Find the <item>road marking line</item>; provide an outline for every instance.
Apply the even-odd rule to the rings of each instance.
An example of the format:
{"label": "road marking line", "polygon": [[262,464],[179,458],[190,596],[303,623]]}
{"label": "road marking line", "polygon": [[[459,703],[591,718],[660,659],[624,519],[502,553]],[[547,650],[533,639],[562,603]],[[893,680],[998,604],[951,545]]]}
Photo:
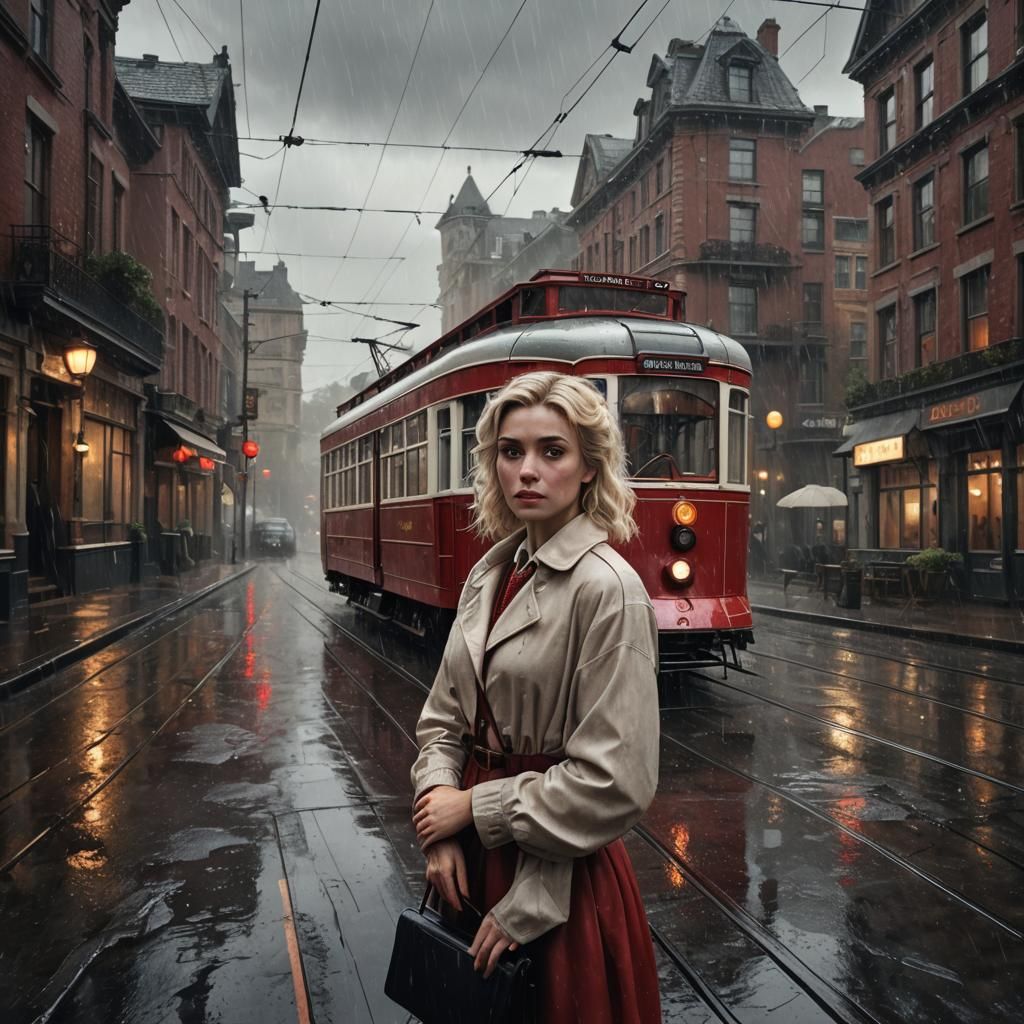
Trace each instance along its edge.
{"label": "road marking line", "polygon": [[280,879],[278,884],[284,909],[283,923],[288,949],[296,1001],[297,1017],[300,1024],[311,1024],[311,1018],[306,990],[302,973],[302,967],[289,892],[286,879]]}

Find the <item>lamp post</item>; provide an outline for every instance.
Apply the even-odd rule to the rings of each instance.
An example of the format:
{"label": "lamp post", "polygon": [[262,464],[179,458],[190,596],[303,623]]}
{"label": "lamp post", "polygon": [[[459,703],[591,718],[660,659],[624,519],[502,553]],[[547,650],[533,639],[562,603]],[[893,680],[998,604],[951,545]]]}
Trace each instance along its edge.
{"label": "lamp post", "polygon": [[765,420],[766,424],[772,433],[772,450],[771,467],[767,475],[767,494],[769,506],[769,526],[772,543],[778,552],[778,543],[776,535],[776,517],[775,494],[777,489],[774,485],[778,475],[776,471],[778,462],[777,451],[777,431],[784,425],[784,418],[781,412],[772,410],[767,413]]}
{"label": "lamp post", "polygon": [[[250,440],[246,437],[242,445],[242,453],[246,460],[243,475],[242,533],[242,557],[245,562],[247,555],[247,540],[248,526],[247,522],[248,502],[248,480],[250,464],[259,454],[260,448],[257,442]],[[255,520],[255,479],[254,477],[253,500],[253,514]],[[247,435],[247,423],[244,431]]]}
{"label": "lamp post", "polygon": [[73,497],[74,512],[76,516],[81,516],[82,460],[89,451],[89,445],[84,433],[84,406],[85,378],[93,371],[97,358],[97,349],[84,338],[75,338],[70,341],[63,351],[63,359],[67,372],[75,382],[79,384],[79,428],[72,444],[76,457],[73,469],[74,490]]}

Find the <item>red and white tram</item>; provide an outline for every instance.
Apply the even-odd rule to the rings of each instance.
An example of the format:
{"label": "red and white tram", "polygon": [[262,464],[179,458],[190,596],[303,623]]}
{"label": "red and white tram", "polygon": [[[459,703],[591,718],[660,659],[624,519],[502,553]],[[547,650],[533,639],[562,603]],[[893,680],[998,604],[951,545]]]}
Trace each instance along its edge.
{"label": "red and white tram", "polygon": [[475,426],[488,397],[514,375],[538,369],[586,376],[599,387],[620,421],[637,498],[638,538],[620,549],[646,583],[659,623],[662,670],[673,670],[723,662],[753,639],[751,611],[746,592],[749,497],[748,462],[750,359],[740,344],[709,329],[684,323],[684,294],[657,280],[580,272],[541,271],[338,407],[338,417],[321,435],[321,555],[329,586],[368,610],[420,633],[448,631],[464,580],[485,549],[469,527]]}

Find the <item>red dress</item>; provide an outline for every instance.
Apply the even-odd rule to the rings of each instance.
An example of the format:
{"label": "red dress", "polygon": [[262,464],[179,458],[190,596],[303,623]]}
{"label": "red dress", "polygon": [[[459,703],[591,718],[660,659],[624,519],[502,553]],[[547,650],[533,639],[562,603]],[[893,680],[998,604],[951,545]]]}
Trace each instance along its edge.
{"label": "red dress", "polygon": [[[651,936],[635,874],[621,838],[574,863],[569,920],[529,944],[538,965],[538,1019],[545,1024],[660,1024],[661,1018],[657,970]],[[460,837],[466,856],[471,901],[486,913],[506,894],[514,879],[519,851],[515,842],[488,851],[480,842],[476,830],[470,826]],[[467,789],[481,782],[514,776],[526,771],[545,771],[559,761],[549,756],[504,754],[502,766],[486,770],[471,756],[463,772],[462,789]],[[532,573],[532,566],[520,573],[511,572],[496,601],[491,628]],[[478,699],[476,723],[492,718],[489,709]],[[487,745],[486,730],[478,730],[477,744]]]}

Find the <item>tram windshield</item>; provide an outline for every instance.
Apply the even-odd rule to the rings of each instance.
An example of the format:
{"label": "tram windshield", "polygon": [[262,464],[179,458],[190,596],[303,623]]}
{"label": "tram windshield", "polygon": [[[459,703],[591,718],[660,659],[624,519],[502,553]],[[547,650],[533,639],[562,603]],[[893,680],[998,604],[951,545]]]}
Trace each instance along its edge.
{"label": "tram windshield", "polygon": [[718,384],[713,381],[648,376],[620,377],[620,413],[630,476],[635,478],[678,479],[694,477],[705,480],[716,480],[716,451]]}
{"label": "tram windshield", "polygon": [[558,289],[558,313],[583,312],[594,310],[605,310],[623,312],[638,312],[665,316],[668,311],[668,296],[662,292],[651,292],[619,288],[606,288],[587,286],[563,286]]}

